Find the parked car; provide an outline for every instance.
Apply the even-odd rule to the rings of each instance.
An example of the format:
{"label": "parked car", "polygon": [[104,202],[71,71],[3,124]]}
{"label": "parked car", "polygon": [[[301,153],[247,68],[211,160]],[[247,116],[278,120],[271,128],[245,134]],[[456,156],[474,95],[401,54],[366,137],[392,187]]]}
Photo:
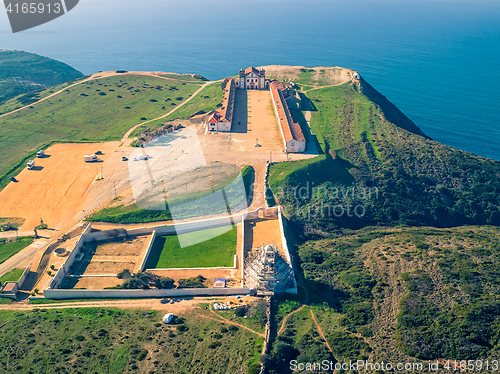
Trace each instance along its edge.
{"label": "parked car", "polygon": [[96,150],[95,155],[102,155],[103,154],[102,151],[97,151]]}
{"label": "parked car", "polygon": [[9,176],[10,181],[15,182],[17,182],[16,178],[11,176],[10,178]]}
{"label": "parked car", "polygon": [[122,161],[128,161],[128,158],[124,156],[122,156]]}

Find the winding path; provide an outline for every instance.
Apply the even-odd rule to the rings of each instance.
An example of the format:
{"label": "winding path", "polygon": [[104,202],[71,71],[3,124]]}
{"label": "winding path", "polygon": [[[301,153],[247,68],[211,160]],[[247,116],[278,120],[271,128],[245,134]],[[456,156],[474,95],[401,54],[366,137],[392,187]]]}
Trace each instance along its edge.
{"label": "winding path", "polygon": [[316,319],[312,310],[312,308],[310,308],[310,313],[313,320],[319,333],[323,340],[324,340],[325,344],[331,353],[335,356],[324,334]]}
{"label": "winding path", "polygon": [[[125,143],[132,132],[138,127],[157,120],[167,117],[189,102],[191,100],[202,90],[208,85],[222,81],[222,80],[218,81],[210,81],[205,83],[197,90],[187,99],[173,109],[167,113],[159,117],[149,120],[140,123],[134,126],[125,133],[121,140],[122,143]],[[160,77],[162,76],[153,75],[159,78],[169,79],[170,78]]]}
{"label": "winding path", "polygon": [[[197,314],[201,317],[209,319],[216,321],[220,323],[224,323],[234,325],[247,330],[264,338],[264,334],[262,334],[251,329],[241,324],[231,321],[228,320],[216,314],[219,318],[216,318],[208,316],[201,314]],[[212,308],[211,311],[213,312]]]}

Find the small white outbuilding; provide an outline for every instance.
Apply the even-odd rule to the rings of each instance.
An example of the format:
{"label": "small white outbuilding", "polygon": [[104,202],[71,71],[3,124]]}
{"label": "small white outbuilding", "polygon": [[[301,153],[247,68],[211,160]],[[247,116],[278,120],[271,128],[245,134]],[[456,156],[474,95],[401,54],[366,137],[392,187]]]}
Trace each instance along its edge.
{"label": "small white outbuilding", "polygon": [[163,318],[163,323],[168,324],[169,324],[173,321],[174,317],[174,314],[173,313],[170,313],[166,314]]}

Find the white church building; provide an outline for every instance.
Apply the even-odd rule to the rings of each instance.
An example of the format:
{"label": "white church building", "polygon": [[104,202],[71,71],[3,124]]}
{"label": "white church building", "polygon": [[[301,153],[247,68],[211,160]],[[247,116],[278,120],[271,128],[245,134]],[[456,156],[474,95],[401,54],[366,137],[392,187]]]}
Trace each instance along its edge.
{"label": "white church building", "polygon": [[239,79],[237,82],[238,89],[249,90],[255,89],[258,90],[267,89],[267,84],[265,76],[265,69],[258,70],[252,66],[244,70],[240,69],[239,75]]}

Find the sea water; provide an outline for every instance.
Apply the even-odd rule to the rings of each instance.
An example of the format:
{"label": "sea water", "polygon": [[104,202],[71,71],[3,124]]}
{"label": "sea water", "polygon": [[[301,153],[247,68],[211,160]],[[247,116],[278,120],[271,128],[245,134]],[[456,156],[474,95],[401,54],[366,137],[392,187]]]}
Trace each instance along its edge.
{"label": "sea water", "polygon": [[81,0],[77,7],[67,14],[45,25],[12,35],[5,12],[0,9],[0,48],[30,51],[66,62],[86,74],[109,70],[152,70],[202,74],[212,80],[235,74],[243,67],[274,64],[316,66],[340,66],[355,69],[371,84],[397,106],[427,134],[437,141],[490,158],[500,159],[500,1],[464,0],[433,1],[413,0],[359,0],[350,1],[318,0],[307,1],[259,0],[246,1],[224,0],[191,0],[183,1],[149,0],[143,1],[121,0]]}

